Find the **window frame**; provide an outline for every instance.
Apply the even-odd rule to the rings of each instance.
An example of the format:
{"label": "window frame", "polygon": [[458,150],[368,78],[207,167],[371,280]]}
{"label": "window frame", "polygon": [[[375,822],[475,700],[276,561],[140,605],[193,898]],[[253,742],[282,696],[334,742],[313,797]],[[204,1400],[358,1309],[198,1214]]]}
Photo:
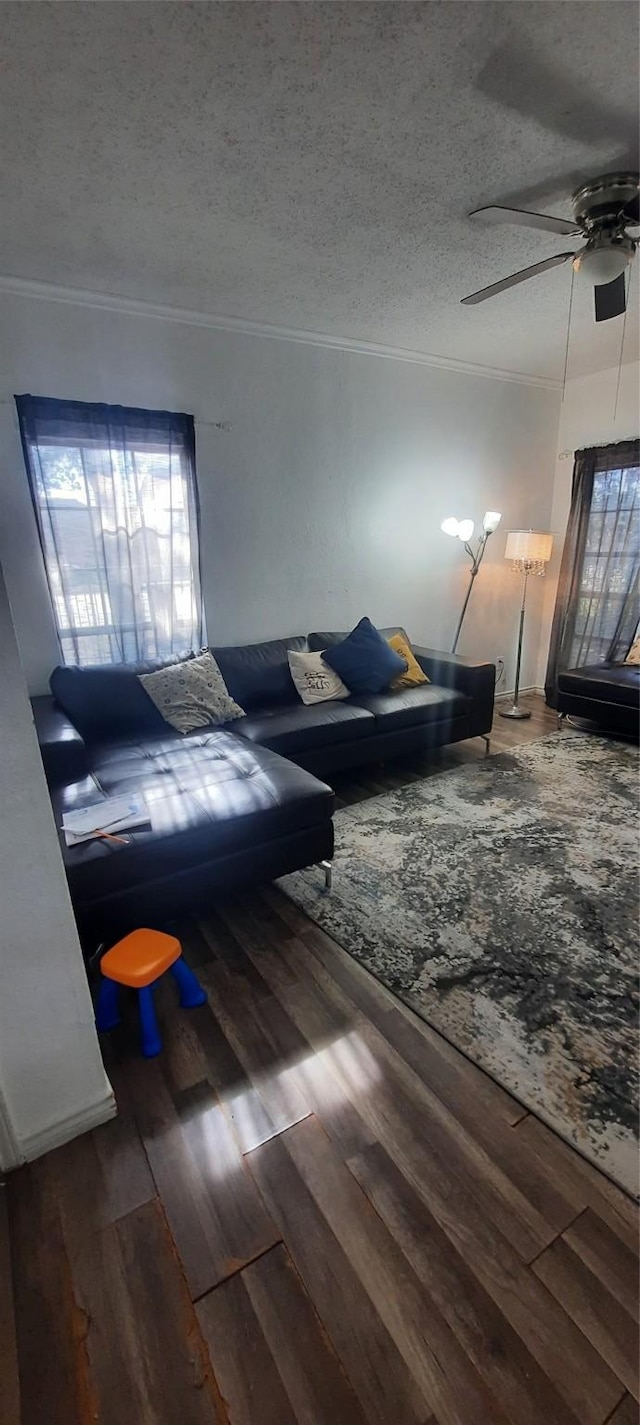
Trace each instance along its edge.
{"label": "window frame", "polygon": [[[195,462],[195,429],[192,415],[27,396],[16,397],[23,449],[61,659],[66,665],[160,662],[197,651],[205,642],[200,571],[200,527]],[[85,539],[90,541],[93,557],[86,567],[86,588],[72,589],[74,574],[72,560],[66,561],[58,546],[55,527],[56,514],[64,514],[64,494],[59,499],[47,486],[42,453],[60,447],[81,465],[84,491],[73,507],[74,513],[86,513]],[[168,530],[149,519],[149,503],[140,498],[141,478],[169,484]],[[114,571],[106,552],[118,563],[123,547],[129,580],[120,586],[131,608],[131,617],[118,616],[114,598]],[[103,471],[87,472],[85,455],[90,451],[104,452],[104,480],[113,482],[107,499],[92,498]],[[135,459],[142,454],[151,460],[165,457],[167,469],[138,475]],[[130,502],[124,482],[132,464],[136,501]],[[93,620],[87,621],[78,612],[81,599],[93,604]],[[168,633],[164,632],[157,610],[164,600]],[[172,485],[178,477],[181,489],[181,500],[174,505]],[[158,563],[152,568],[148,547],[155,542]],[[179,577],[174,577],[174,552],[177,548],[181,566]],[[177,596],[185,588],[190,611]],[[141,581],[139,563],[146,565],[148,577]],[[128,524],[125,513],[130,509],[137,516]],[[160,559],[169,559],[169,578]],[[124,524],[117,516],[125,508]]]}

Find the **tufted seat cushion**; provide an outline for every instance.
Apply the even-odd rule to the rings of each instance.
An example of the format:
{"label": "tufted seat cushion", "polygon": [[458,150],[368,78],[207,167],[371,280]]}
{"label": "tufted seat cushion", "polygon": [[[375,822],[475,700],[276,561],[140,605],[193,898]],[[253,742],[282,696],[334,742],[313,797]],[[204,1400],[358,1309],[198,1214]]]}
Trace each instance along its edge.
{"label": "tufted seat cushion", "polygon": [[151,823],[127,834],[127,845],[92,839],[74,847],[62,847],[73,900],[83,902],[150,880],[157,880],[211,859],[258,847],[263,843],[301,831],[331,818],[333,807],[333,791],[301,768],[263,747],[252,745],[222,730],[185,736],[177,735],[91,746],[92,775],[54,793],[54,808],[58,825],[63,811],[96,802],[101,793],[108,797],[138,791],[145,799]]}

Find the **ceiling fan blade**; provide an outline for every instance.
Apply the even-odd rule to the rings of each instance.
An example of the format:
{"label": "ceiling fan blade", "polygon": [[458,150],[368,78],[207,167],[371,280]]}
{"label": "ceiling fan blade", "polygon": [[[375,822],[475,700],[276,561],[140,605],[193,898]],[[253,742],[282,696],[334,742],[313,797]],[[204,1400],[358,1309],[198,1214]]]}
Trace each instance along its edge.
{"label": "ceiling fan blade", "polygon": [[505,224],[526,226],[560,235],[580,235],[582,230],[574,221],[505,206],[496,205],[475,209],[468,215],[488,225]]}
{"label": "ceiling fan blade", "polygon": [[474,305],[565,262],[574,257],[573,251],[553,256],[526,268],[502,280],[461,299],[461,305]]}
{"label": "ceiling fan blade", "polygon": [[625,277],[624,273],[612,281],[606,284],[596,285],[594,289],[595,305],[595,322],[602,322],[624,314],[626,307],[626,296]]}

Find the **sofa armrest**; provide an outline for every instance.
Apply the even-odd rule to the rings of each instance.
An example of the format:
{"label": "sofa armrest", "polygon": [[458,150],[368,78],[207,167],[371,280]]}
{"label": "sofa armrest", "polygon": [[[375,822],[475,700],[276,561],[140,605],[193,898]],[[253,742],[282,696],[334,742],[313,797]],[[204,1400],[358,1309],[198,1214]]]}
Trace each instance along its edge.
{"label": "sofa armrest", "polygon": [[51,696],[39,696],[31,700],[35,726],[48,784],[52,788],[84,779],[91,772],[84,741],[74,725]]}
{"label": "sofa armrest", "polygon": [[480,663],[472,659],[432,649],[412,645],[414,655],[425,673],[433,683],[461,693],[471,699],[470,723],[471,727],[470,736],[485,735],[490,732],[493,720],[496,676],[495,664],[484,662]]}

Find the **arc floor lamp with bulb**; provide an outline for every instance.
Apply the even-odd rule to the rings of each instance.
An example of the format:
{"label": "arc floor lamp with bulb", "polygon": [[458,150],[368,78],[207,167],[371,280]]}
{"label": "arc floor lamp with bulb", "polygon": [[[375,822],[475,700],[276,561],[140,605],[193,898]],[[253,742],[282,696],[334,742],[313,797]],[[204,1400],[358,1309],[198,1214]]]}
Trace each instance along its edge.
{"label": "arc floor lamp with bulb", "polygon": [[531,575],[542,576],[551,557],[553,546],[553,534],[528,530],[508,532],[505,550],[505,558],[510,560],[513,572],[523,575],[522,596],[520,614],[515,682],[513,705],[509,708],[498,710],[501,716],[514,719],[525,719],[531,716],[530,710],[520,708],[518,701],[526,598],[528,579]]}
{"label": "arc floor lamp with bulb", "polygon": [[488,539],[498,528],[502,515],[496,511],[488,511],[483,515],[482,532],[475,553],[470,544],[474,531],[474,522],[470,519],[459,520],[455,517],[449,517],[442,522],[441,531],[460,540],[471,560],[470,580],[458,622],[451,651],[455,653],[474,583],[484,555]]}

